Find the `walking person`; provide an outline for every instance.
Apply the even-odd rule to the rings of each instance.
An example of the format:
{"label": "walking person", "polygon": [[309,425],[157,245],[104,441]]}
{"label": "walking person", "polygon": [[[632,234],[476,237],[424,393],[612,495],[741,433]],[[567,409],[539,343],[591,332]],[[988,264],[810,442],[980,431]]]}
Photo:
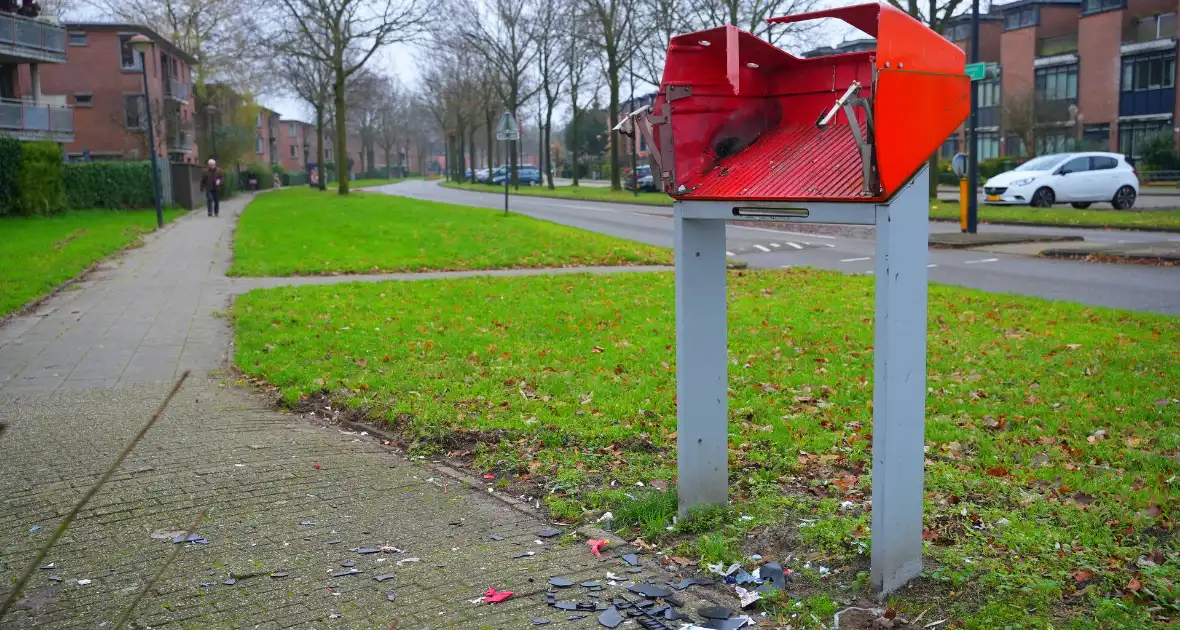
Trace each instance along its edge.
{"label": "walking person", "polygon": [[200,182],[200,189],[205,193],[207,202],[207,212],[209,217],[219,216],[219,203],[220,191],[224,178],[223,172],[218,168],[214,159],[208,159],[208,169],[202,175]]}

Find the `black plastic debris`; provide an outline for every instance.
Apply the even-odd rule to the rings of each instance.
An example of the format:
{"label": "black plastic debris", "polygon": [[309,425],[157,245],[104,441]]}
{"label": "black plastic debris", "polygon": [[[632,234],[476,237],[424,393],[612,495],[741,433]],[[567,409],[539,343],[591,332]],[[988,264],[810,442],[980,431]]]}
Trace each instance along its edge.
{"label": "black plastic debris", "polygon": [[60,576],[54,575],[50,575],[47,579],[54,582],[62,582],[63,580]]}
{"label": "black plastic debris", "polygon": [[512,556],[513,559],[517,559],[529,557],[535,555],[534,552],[525,552]]}
{"label": "black plastic debris", "polygon": [[678,583],[670,585],[673,589],[682,590],[694,585],[706,585],[713,584],[713,580],[708,580],[692,578],[687,578]]}
{"label": "black plastic debris", "polygon": [[332,578],[354,575],[362,573],[362,571],[355,568],[349,568],[349,569],[335,573],[331,575]]}
{"label": "black plastic debris", "polygon": [[585,618],[589,615],[583,614],[572,614],[567,617],[567,620],[572,621],[580,620]]}
{"label": "black plastic debris", "polygon": [[636,566],[634,567],[629,567],[627,568],[627,572],[631,574],[635,574],[642,573],[644,568]]}
{"label": "black plastic debris", "polygon": [[701,627],[713,630],[737,630],[750,624],[749,618],[745,617],[735,617],[737,618],[719,619],[711,619]]}
{"label": "black plastic debris", "polygon": [[221,583],[224,585],[229,585],[231,586],[235,584],[237,580],[231,577],[232,578],[228,578]]}
{"label": "black plastic debris", "polygon": [[375,581],[382,582],[389,579],[393,579],[395,577],[392,575],[378,575],[373,578]]}
{"label": "black plastic debris", "polygon": [[338,618],[342,617],[342,613],[340,611],[336,610],[331,610],[329,616],[331,618]]}
{"label": "black plastic debris", "polygon": [[43,528],[39,525],[35,525],[30,527],[28,531],[31,533],[35,533],[40,531]]}
{"label": "black plastic debris", "polygon": [[554,605],[557,609],[569,611],[577,610],[578,606],[577,602],[566,600],[557,601]]}
{"label": "black plastic debris", "polygon": [[623,610],[631,606],[632,604],[631,602],[625,599],[615,597],[612,602],[612,605],[619,610]]}
{"label": "black plastic debris", "polygon": [[573,586],[574,582],[566,578],[562,577],[554,577],[549,579],[549,584],[556,587],[563,588],[567,588]]}
{"label": "black plastic debris", "polygon": [[380,550],[379,548],[369,547],[363,547],[357,549],[357,553],[363,555],[378,553]]}
{"label": "black plastic debris", "polygon": [[463,521],[453,521],[449,523],[448,524],[448,525],[458,527],[463,525]]}
{"label": "black plastic debris", "polygon": [[641,583],[643,584],[634,584],[628,587],[629,591],[640,594],[649,598],[659,598],[671,596],[672,592],[670,589],[653,584]]}
{"label": "black plastic debris", "polygon": [[538,536],[542,538],[549,538],[557,536],[563,532],[559,529],[549,528],[538,532]]}
{"label": "black plastic debris", "polygon": [[551,590],[546,593],[547,604],[551,606],[555,606],[556,602],[556,593]]}
{"label": "black plastic debris", "polygon": [[277,573],[272,573],[270,577],[275,578],[283,578],[288,576],[290,574],[287,572],[275,572]]}
{"label": "black plastic debris", "polygon": [[636,554],[626,554],[619,557],[628,564],[634,567],[640,565]]}
{"label": "black plastic debris", "polygon": [[577,610],[592,611],[598,610],[599,605],[594,602],[577,602]]}
{"label": "black plastic debris", "polygon": [[341,544],[343,541],[339,539],[336,539],[332,540],[326,541],[326,544],[331,545]]}
{"label": "black plastic debris", "polygon": [[316,524],[312,521],[306,520],[308,521],[302,521],[298,524],[301,526],[313,526]]}
{"label": "black plastic debris", "polygon": [[732,614],[732,610],[721,606],[708,606],[699,610],[698,614],[708,619],[726,619],[730,618]]}
{"label": "black plastic debris", "polygon": [[194,533],[186,535],[182,534],[173,538],[173,543],[184,543],[189,542],[199,544],[206,544],[209,542],[202,535]]}
{"label": "black plastic debris", "polygon": [[498,535],[491,535],[490,537],[489,535],[489,540],[496,541],[502,541],[506,539],[502,536]]}
{"label": "black plastic debris", "polygon": [[396,600],[396,595],[395,591],[391,590],[387,593],[387,600],[391,602]]}
{"label": "black plastic debris", "polygon": [[610,607],[599,616],[598,619],[599,624],[608,628],[616,628],[626,620],[615,607]]}
{"label": "black plastic debris", "polygon": [[672,621],[686,619],[689,617],[681,613],[674,608],[670,607],[664,611],[664,619]]}
{"label": "black plastic debris", "polygon": [[355,561],[351,560],[341,563],[342,568],[343,567],[354,567],[356,563]]}
{"label": "black plastic debris", "polygon": [[215,582],[201,582],[199,585],[202,587],[207,588],[212,587],[217,585],[217,583]]}
{"label": "black plastic debris", "polygon": [[531,623],[535,626],[547,625],[551,623],[551,620],[544,618],[533,618]]}
{"label": "black plastic debris", "polygon": [[580,584],[580,586],[587,588],[593,589],[597,588],[601,588],[601,582],[594,580],[585,581]]}
{"label": "black plastic debris", "polygon": [[778,563],[772,562],[762,566],[759,571],[759,577],[766,580],[776,588],[780,590],[786,590],[787,586],[787,579],[781,566]]}
{"label": "black plastic debris", "polygon": [[55,563],[50,563],[45,565],[41,565],[39,568],[42,570],[48,570],[56,568],[56,567]]}

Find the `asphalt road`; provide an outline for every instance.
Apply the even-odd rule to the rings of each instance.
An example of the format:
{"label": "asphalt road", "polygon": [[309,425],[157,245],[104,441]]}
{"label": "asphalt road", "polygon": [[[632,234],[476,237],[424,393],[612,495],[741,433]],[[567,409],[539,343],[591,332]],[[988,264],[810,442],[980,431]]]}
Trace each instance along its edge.
{"label": "asphalt road", "polygon": [[[1000,293],[1010,293],[1136,310],[1180,315],[1180,268],[1091,263],[1037,258],[1030,256],[976,251],[935,249],[930,251],[930,281],[938,283],[962,286]],[[874,270],[874,228],[800,224],[797,230],[785,231],[730,225],[727,229],[727,248],[734,258],[748,263],[751,268],[780,268],[803,266],[835,270],[853,274],[866,274]],[[512,211],[541,219],[660,246],[673,247],[672,208],[513,196],[510,202]],[[382,187],[381,192],[422,199],[496,208],[503,208],[503,195],[449,189],[429,181],[415,180]],[[1002,226],[981,226],[980,231],[1025,232],[1077,235],[1089,242],[1142,242],[1180,240],[1180,234],[1169,233]],[[931,231],[958,231],[957,224],[931,221]]]}
{"label": "asphalt road", "polygon": [[[1142,187],[1132,210],[1171,210],[1180,209],[1180,189],[1154,188]],[[951,201],[956,202],[960,199],[958,189],[940,186],[938,190],[938,196],[941,201]],[[1113,209],[1110,203],[1096,203],[1092,204],[1091,209],[1104,210],[1109,210]],[[983,192],[979,192],[979,205],[984,206]],[[1068,208],[1069,204],[1058,204],[1062,208]]]}

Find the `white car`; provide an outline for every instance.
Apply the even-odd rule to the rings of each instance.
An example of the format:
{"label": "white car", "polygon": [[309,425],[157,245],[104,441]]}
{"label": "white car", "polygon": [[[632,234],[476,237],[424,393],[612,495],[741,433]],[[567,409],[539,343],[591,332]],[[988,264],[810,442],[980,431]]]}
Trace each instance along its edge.
{"label": "white car", "polygon": [[1096,202],[1111,203],[1115,209],[1125,210],[1133,207],[1139,191],[1139,182],[1136,172],[1122,154],[1101,152],[1049,154],[1032,159],[1013,170],[994,176],[984,184],[985,203],[991,205],[1030,205],[1036,207],[1049,207],[1057,203],[1070,203],[1074,208],[1083,209]]}

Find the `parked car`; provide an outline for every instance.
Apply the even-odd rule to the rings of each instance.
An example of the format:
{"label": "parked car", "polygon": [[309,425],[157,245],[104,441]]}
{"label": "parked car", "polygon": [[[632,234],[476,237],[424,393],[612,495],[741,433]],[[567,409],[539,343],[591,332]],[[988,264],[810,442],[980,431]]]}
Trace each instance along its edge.
{"label": "parked car", "polygon": [[481,183],[490,183],[490,173],[489,169],[483,168],[485,169],[476,169],[474,172],[474,181]]}
{"label": "parked car", "polygon": [[1037,157],[1012,170],[992,177],[984,185],[985,203],[992,205],[1030,205],[1036,207],[1049,207],[1058,203],[1070,203],[1074,208],[1083,209],[1096,202],[1111,203],[1114,208],[1123,210],[1132,208],[1139,192],[1139,181],[1136,172],[1122,154],[1099,152],[1055,154]]}
{"label": "parked car", "polygon": [[[540,170],[533,166],[526,165],[517,167],[517,179],[521,185],[532,186],[541,184],[541,175]],[[508,168],[503,166],[496,169],[492,179],[493,183],[497,185],[503,185]]]}
{"label": "parked car", "polygon": [[636,174],[628,175],[625,179],[623,185],[628,190],[633,190],[638,177],[638,186],[640,191],[649,192],[655,192],[654,179],[651,170],[650,165],[639,165],[636,169]]}

